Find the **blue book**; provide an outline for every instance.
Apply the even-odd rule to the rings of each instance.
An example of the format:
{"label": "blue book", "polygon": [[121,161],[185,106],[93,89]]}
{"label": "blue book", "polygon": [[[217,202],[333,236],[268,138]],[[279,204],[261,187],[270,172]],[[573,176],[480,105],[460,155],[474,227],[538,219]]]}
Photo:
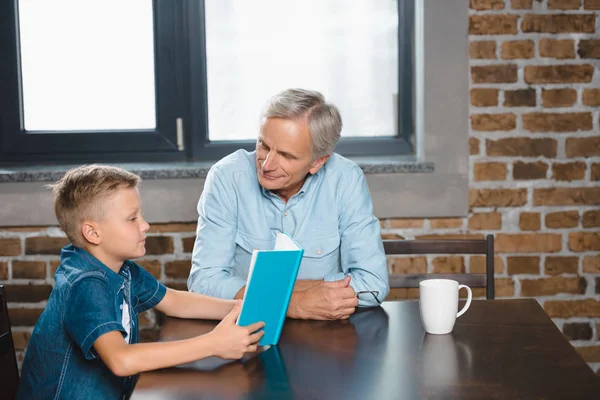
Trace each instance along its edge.
{"label": "blue book", "polygon": [[246,288],[241,311],[237,323],[241,326],[246,326],[259,321],[265,322],[264,335],[259,342],[261,346],[277,344],[281,333],[298,272],[302,259],[304,250],[286,233],[277,233],[275,250],[254,250],[249,271]]}

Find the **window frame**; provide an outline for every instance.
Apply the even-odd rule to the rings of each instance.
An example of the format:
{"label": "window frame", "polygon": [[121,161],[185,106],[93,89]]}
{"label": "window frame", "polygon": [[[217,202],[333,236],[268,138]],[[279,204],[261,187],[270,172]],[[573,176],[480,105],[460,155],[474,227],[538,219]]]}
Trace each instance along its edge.
{"label": "window frame", "polygon": [[[255,140],[233,141],[208,141],[208,106],[204,0],[177,2],[169,0],[153,0],[155,44],[155,71],[157,128],[152,130],[70,131],[61,132],[25,131],[22,115],[22,99],[18,52],[18,0],[0,3],[0,48],[4,48],[5,58],[0,66],[0,109],[0,162],[11,164],[57,162],[119,162],[210,161],[217,160],[240,148],[252,151],[255,146]],[[399,24],[398,35],[398,55],[411,53],[411,57],[398,57],[398,135],[393,137],[376,137],[342,138],[335,151],[346,156],[412,155],[415,135],[413,98],[414,89],[413,58],[414,0],[397,0]]]}

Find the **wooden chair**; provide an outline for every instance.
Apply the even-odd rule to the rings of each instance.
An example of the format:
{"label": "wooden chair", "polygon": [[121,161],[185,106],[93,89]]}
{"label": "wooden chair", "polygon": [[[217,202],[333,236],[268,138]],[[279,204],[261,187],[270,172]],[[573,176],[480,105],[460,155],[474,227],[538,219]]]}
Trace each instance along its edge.
{"label": "wooden chair", "polygon": [[383,240],[385,255],[445,254],[482,254],[486,256],[486,274],[463,274],[459,273],[455,274],[391,274],[389,280],[391,288],[418,288],[420,280],[435,278],[456,280],[461,284],[467,285],[471,287],[482,287],[486,288],[486,299],[494,299],[494,239],[493,235],[487,235],[485,239],[451,240]]}
{"label": "wooden chair", "polygon": [[13,341],[6,300],[3,285],[0,285],[0,372],[1,379],[0,390],[0,398],[5,399],[12,399],[16,397],[17,389],[19,381],[19,375],[14,345]]}

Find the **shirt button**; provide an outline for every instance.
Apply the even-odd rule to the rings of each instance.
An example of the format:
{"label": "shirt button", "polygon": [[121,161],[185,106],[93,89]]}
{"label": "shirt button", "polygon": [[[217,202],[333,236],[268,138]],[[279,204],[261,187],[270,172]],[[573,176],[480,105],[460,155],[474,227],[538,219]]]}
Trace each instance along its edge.
{"label": "shirt button", "polygon": [[122,310],[123,309],[123,305],[120,305],[120,309]]}
{"label": "shirt button", "polygon": [[284,213],[284,216],[288,217],[286,216],[288,216],[288,212],[286,210]]}
{"label": "shirt button", "polygon": [[319,248],[316,252],[317,255],[321,255],[322,254],[322,250],[320,249]]}

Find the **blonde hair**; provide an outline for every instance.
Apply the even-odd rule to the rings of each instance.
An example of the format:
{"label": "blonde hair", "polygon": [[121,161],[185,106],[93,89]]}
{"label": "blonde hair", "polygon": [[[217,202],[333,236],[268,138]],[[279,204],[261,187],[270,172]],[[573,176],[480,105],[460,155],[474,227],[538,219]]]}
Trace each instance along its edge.
{"label": "blonde hair", "polygon": [[102,219],[102,202],[119,188],[137,188],[142,179],[135,174],[118,167],[95,164],[73,168],[66,172],[64,176],[54,184],[47,185],[54,193],[54,208],[56,217],[60,226],[72,244],[81,248],[86,242],[81,232],[81,225],[87,219]]}

